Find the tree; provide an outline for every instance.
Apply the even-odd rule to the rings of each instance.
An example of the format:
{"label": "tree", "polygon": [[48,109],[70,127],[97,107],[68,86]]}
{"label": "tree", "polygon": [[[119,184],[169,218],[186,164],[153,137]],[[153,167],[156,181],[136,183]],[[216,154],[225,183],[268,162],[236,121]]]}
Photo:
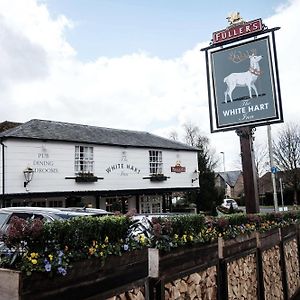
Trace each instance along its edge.
{"label": "tree", "polygon": [[179,140],[178,135],[178,133],[174,130],[170,132],[169,137],[171,140],[178,141]]}
{"label": "tree", "polygon": [[273,148],[274,160],[278,167],[283,171],[285,171],[285,184],[293,189],[294,199],[294,203],[297,204],[298,203],[297,194],[298,189],[299,191],[300,176],[299,172],[300,160],[300,129],[299,125],[293,123],[289,123],[280,129],[277,140],[273,142]]}
{"label": "tree", "polygon": [[199,148],[203,157],[205,157],[205,164],[207,164],[208,169],[212,170],[217,166],[218,162],[218,161],[215,156],[215,152],[210,146],[209,138],[206,136],[201,134],[199,128],[190,122],[183,125],[185,132],[184,140],[188,145]]}
{"label": "tree", "polygon": [[255,165],[258,177],[259,179],[269,168],[269,163],[268,158],[269,160],[268,152],[268,148],[266,145],[258,143],[254,143],[253,145],[254,147]]}
{"label": "tree", "polygon": [[183,138],[186,143],[199,149],[198,154],[198,163],[199,177],[200,191],[194,191],[187,194],[187,198],[188,202],[196,203],[198,213],[200,210],[213,212],[215,210],[215,206],[219,204],[222,200],[223,196],[215,186],[215,174],[213,170],[217,165],[218,161],[215,157],[215,151],[211,149],[208,137],[202,134],[201,133],[198,127],[191,123],[187,123],[183,125],[184,131],[184,138]]}

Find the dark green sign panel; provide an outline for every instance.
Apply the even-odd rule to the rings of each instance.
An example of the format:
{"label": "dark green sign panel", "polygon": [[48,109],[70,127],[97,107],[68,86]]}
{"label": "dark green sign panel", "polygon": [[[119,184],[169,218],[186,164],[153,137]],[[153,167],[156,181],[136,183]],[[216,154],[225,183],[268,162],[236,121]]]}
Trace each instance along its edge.
{"label": "dark green sign panel", "polygon": [[215,124],[212,129],[212,131],[228,130],[252,124],[256,126],[263,125],[282,121],[281,102],[280,103],[279,83],[277,75],[277,68],[274,68],[275,52],[274,54],[275,45],[268,35],[259,39],[257,38],[246,42],[233,44],[226,47],[220,47],[209,52],[209,71],[210,76],[208,85],[209,89],[211,117],[211,124]]}

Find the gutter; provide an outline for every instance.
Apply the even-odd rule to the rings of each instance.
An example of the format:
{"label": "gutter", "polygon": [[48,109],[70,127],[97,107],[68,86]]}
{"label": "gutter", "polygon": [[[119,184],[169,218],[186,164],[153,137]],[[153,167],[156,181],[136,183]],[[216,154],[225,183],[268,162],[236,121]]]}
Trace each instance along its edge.
{"label": "gutter", "polygon": [[4,145],[2,140],[0,140],[0,144],[2,145],[2,200],[1,207],[4,207],[4,203],[5,187],[5,157],[4,153],[5,145]]}

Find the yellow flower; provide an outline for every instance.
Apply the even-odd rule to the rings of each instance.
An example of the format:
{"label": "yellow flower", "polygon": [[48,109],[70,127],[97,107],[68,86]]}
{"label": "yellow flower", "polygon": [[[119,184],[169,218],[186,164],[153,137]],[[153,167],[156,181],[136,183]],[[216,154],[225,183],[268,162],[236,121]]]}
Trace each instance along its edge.
{"label": "yellow flower", "polygon": [[192,240],[193,242],[193,236],[191,235],[189,237],[191,242]]}
{"label": "yellow flower", "polygon": [[175,234],[174,237],[176,241],[178,238],[178,234]]}
{"label": "yellow flower", "polygon": [[139,239],[142,245],[143,244],[145,243],[145,235],[144,234],[140,234],[139,237]]}
{"label": "yellow flower", "polygon": [[108,243],[108,240],[109,242],[108,236],[106,236],[104,242],[107,243]]}
{"label": "yellow flower", "polygon": [[37,264],[37,260],[35,259],[33,259],[31,260],[32,264]]}
{"label": "yellow flower", "polygon": [[90,247],[89,250],[89,254],[92,255],[95,253],[95,249],[92,247]]}
{"label": "yellow flower", "polygon": [[38,253],[32,252],[31,254],[30,252],[30,257],[31,259],[38,258]]}
{"label": "yellow flower", "polygon": [[187,242],[187,235],[184,234],[182,237],[182,240],[185,242]]}
{"label": "yellow flower", "polygon": [[101,255],[99,256],[103,256],[103,252],[98,253]]}
{"label": "yellow flower", "polygon": [[48,256],[50,261],[50,263],[53,259],[53,255],[49,254]]}

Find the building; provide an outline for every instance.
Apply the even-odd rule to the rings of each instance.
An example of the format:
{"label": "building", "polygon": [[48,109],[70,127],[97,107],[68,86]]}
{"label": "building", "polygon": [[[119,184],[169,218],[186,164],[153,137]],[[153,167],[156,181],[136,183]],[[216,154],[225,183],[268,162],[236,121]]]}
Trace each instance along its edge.
{"label": "building", "polygon": [[243,195],[244,191],[243,176],[242,171],[238,170],[234,171],[232,171],[222,172],[216,173],[215,181],[215,185],[220,188],[224,189],[225,195],[225,197],[235,198],[240,197]]}
{"label": "building", "polygon": [[143,213],[150,213],[166,211],[170,205],[173,192],[181,192],[194,190],[199,188],[197,165],[197,149],[181,143],[173,141],[145,132],[122,130],[59,122],[34,119],[0,133],[0,176],[1,206],[22,205],[51,206],[70,206],[87,205],[112,211],[117,210],[125,212],[132,208]]}
{"label": "building", "polygon": [[[286,204],[293,204],[299,202],[300,192],[299,186],[300,178],[300,168],[296,168],[298,169],[282,171],[277,171],[274,176],[275,180],[275,185],[276,191],[278,195],[278,199],[281,203],[281,193],[283,197]],[[272,173],[267,171],[264,175],[259,178],[258,185],[259,196],[265,201],[271,198],[273,202],[274,187],[273,186]]]}

